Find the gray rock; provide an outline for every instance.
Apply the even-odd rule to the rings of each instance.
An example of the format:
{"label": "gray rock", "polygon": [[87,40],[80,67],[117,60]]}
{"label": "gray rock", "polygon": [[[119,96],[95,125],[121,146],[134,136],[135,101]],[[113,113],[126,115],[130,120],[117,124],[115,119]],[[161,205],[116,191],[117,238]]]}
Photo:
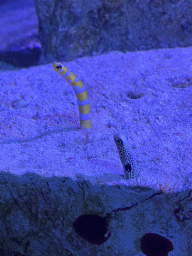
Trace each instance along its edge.
{"label": "gray rock", "polygon": [[150,1],[110,0],[96,0],[88,1],[78,0],[74,1],[68,0],[65,1],[61,0],[57,1],[47,0],[34,0],[34,4],[38,20],[39,31],[39,35],[45,60],[49,62],[56,60],[69,61],[88,55],[92,56],[106,52],[115,51],[127,52],[128,51],[145,50],[161,48],[187,47],[192,45],[192,15],[191,0]]}
{"label": "gray rock", "polygon": [[[191,88],[192,84],[191,65],[192,48],[176,48],[124,54],[117,52],[91,58],[83,58],[63,64],[78,77],[76,81],[80,80],[85,84],[90,98],[92,126],[88,134],[89,142],[85,145],[86,131],[80,129],[77,101],[71,86],[54,71],[51,64],[10,72],[0,72],[0,224],[0,248],[5,252],[26,254],[32,256],[45,255],[78,255],[141,256],[150,254],[174,256],[190,256],[192,245],[192,181],[191,177],[192,167],[191,157],[192,147],[191,125],[192,121],[191,102]],[[113,138],[114,133],[125,134],[129,140],[131,153],[134,157],[139,175],[137,179],[124,180],[122,167]],[[163,251],[158,248],[159,242],[163,243]],[[152,250],[149,244],[154,244]]]}
{"label": "gray rock", "polygon": [[[192,243],[191,238],[191,231],[192,226],[191,217],[192,198],[191,191],[184,191],[181,193],[174,193],[166,194],[161,191],[154,190],[149,188],[136,186],[132,187],[122,186],[108,186],[93,184],[79,176],[75,181],[70,178],[62,177],[43,178],[38,175],[28,173],[22,176],[16,176],[12,174],[1,174],[1,213],[0,217],[1,237],[1,246],[7,249],[11,248],[31,256],[50,255],[110,255],[114,256],[119,255],[143,255],[141,251],[147,255],[154,256],[169,255],[160,253],[172,251],[174,256],[181,255],[186,256],[190,255]],[[143,236],[148,236],[144,242]],[[150,232],[150,237],[145,234]],[[154,254],[147,254],[153,251]]]}

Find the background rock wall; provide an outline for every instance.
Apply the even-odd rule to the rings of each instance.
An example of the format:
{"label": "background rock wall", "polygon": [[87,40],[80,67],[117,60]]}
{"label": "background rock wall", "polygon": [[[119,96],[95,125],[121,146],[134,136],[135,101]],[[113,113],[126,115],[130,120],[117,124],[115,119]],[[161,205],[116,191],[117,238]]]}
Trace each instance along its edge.
{"label": "background rock wall", "polygon": [[38,20],[39,36],[42,47],[42,51],[45,57],[45,62],[51,62],[55,59],[65,61],[69,61],[87,55],[91,56],[95,54],[99,54],[115,50],[125,52],[129,51],[146,50],[157,48],[188,47],[192,45],[192,2],[189,0],[184,1],[180,0],[143,1],[117,0],[112,1],[108,0],[96,0],[92,1],[86,0],[60,0],[56,1],[48,0],[34,0],[34,4]]}

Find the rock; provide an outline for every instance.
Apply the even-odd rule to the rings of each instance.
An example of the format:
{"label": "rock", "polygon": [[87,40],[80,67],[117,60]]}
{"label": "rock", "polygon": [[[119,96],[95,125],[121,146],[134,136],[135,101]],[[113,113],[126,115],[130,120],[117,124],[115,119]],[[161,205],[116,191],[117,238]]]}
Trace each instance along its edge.
{"label": "rock", "polygon": [[[4,249],[11,249],[22,253],[26,253],[31,256],[36,255],[110,255],[114,256],[119,255],[140,255],[141,250],[146,256],[164,256],[169,254],[161,254],[165,252],[173,251],[174,255],[189,255],[190,249],[192,244],[190,228],[192,228],[191,217],[183,221],[178,221],[174,211],[178,207],[186,209],[191,207],[191,191],[185,191],[178,193],[168,195],[162,192],[143,187],[111,186],[113,187],[96,184],[92,184],[86,180],[78,177],[74,180],[64,177],[57,177],[43,178],[38,175],[30,173],[20,176],[1,173],[1,228],[2,232],[1,239],[1,247]],[[145,234],[151,232],[156,234]],[[168,240],[170,244],[166,245]]]}
{"label": "rock", "polygon": [[66,61],[70,61],[83,56],[91,56],[112,51],[120,51],[122,52],[163,48],[184,47],[188,47],[192,45],[192,39],[191,35],[192,29],[192,21],[191,0],[161,1],[133,1],[125,0],[121,1],[115,0],[101,0],[87,1],[79,0],[73,1],[69,0],[56,2],[51,0],[47,0],[45,5],[45,0],[34,0],[34,4],[38,20],[39,31],[39,35],[42,47],[43,54],[47,62],[52,62],[56,60]]}

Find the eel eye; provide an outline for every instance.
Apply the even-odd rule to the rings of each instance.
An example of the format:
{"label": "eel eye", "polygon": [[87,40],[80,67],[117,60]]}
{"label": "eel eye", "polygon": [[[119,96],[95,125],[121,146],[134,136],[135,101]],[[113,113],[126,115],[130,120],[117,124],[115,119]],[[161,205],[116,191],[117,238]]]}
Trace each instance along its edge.
{"label": "eel eye", "polygon": [[124,144],[122,143],[124,142],[120,139],[117,139],[117,143],[120,145]]}
{"label": "eel eye", "polygon": [[57,69],[61,69],[62,68],[62,64],[61,66],[60,64],[56,66]]}

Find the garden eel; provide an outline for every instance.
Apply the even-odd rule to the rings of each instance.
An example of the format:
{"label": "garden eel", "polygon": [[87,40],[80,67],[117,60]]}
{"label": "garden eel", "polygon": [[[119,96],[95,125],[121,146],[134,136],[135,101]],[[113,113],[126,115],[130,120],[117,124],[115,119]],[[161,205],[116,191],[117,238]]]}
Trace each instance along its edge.
{"label": "garden eel", "polygon": [[124,179],[133,179],[135,178],[136,170],[136,165],[134,160],[132,156],[131,155],[128,141],[126,137],[126,136],[120,134],[116,134],[114,135],[114,139],[119,155],[124,171]]}
{"label": "garden eel", "polygon": [[[53,69],[67,81],[72,87],[75,93],[77,100],[79,110],[80,120],[80,125],[81,127],[86,129],[91,127],[90,112],[90,108],[89,101],[86,89],[82,82],[82,81],[75,82],[76,75],[72,72],[69,73],[71,74],[66,74],[67,72],[67,68],[65,67],[60,63],[53,63],[52,65]],[[127,139],[124,135],[115,134],[114,139],[119,155],[124,171],[124,179],[134,179],[135,175],[135,163],[130,153],[129,145]],[[88,141],[88,132],[86,135],[86,141]]]}
{"label": "garden eel", "polygon": [[75,82],[76,75],[72,72],[69,72],[72,74],[66,74],[67,72],[67,68],[65,67],[60,63],[53,63],[52,65],[53,69],[67,81],[72,87],[75,93],[77,100],[79,110],[80,120],[80,125],[81,127],[86,129],[91,127],[90,112],[90,108],[89,101],[86,89],[82,82],[82,81]]}

